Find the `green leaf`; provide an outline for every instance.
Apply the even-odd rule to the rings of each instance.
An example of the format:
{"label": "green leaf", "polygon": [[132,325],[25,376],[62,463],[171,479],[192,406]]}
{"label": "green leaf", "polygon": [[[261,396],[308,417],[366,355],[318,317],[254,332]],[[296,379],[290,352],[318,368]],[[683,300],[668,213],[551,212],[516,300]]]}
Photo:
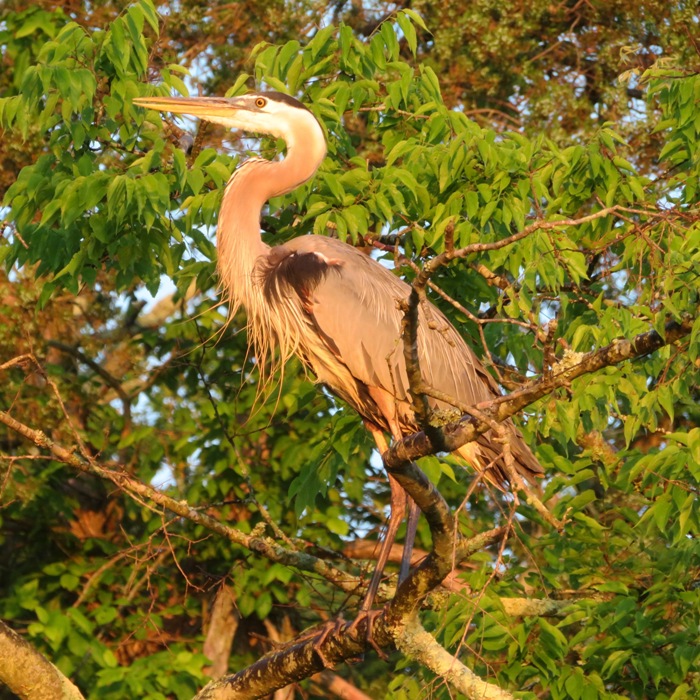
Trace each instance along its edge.
{"label": "green leaf", "polygon": [[397,21],[406,40],[410,50],[413,55],[416,56],[417,46],[417,38],[415,28],[412,23],[410,15],[404,10],[400,10],[397,14]]}
{"label": "green leaf", "polygon": [[661,496],[649,509],[653,517],[655,523],[659,531],[663,533],[666,531],[666,527],[671,510],[673,506],[670,494],[666,493]]}
{"label": "green leaf", "polygon": [[556,658],[562,658],[568,649],[568,641],[562,632],[544,619],[540,617],[537,621],[541,631],[541,640],[546,649],[550,653]]}
{"label": "green leaf", "polygon": [[674,403],[674,399],[671,387],[668,385],[663,385],[658,388],[656,393],[659,402],[666,412],[671,420],[672,422],[675,414]]}
{"label": "green leaf", "polygon": [[427,32],[430,33],[421,16],[415,11],[411,9],[405,8],[400,11],[406,15],[416,24],[422,29]]}
{"label": "green leaf", "polygon": [[479,225],[483,229],[494,213],[499,203],[495,200],[491,201],[487,202],[481,210]]}
{"label": "green leaf", "polygon": [[265,590],[257,599],[255,605],[255,611],[257,616],[261,621],[267,618],[271,612],[273,603],[271,594]]}
{"label": "green leaf", "polygon": [[601,670],[601,674],[604,678],[608,678],[617,673],[620,668],[625,665],[632,655],[632,650],[618,650],[616,651],[612,651],[608,656]]}
{"label": "green leaf", "polygon": [[143,15],[157,36],[159,35],[159,22],[157,13],[151,0],[139,0],[139,7]]}

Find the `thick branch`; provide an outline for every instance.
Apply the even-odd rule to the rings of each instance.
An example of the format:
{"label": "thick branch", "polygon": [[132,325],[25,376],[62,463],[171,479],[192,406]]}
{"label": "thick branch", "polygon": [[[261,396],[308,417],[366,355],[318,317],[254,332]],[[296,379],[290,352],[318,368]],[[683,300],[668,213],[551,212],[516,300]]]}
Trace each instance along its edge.
{"label": "thick branch", "polygon": [[234,636],[238,627],[240,616],[235,608],[234,591],[228,586],[224,585],[218,590],[211,610],[206,637],[202,651],[212,662],[211,666],[204,670],[209,677],[217,678],[225,674],[227,670]]}
{"label": "thick branch", "polygon": [[[178,501],[122,471],[106,468],[88,456],[75,453],[56,443],[43,433],[21,423],[5,412],[0,411],[0,421],[38,446],[49,451],[54,458],[81,471],[92,473],[109,480],[130,495],[146,499],[210,530],[237,544],[259,553],[272,561],[317,573],[340,589],[350,593],[358,592],[358,579],[332,566],[326,562],[303,552],[291,551],[266,538],[246,534],[228,526],[192,507],[185,501]],[[404,582],[411,594],[411,599],[397,593],[395,601],[399,606],[394,610],[393,619],[414,611],[424,595],[441,581],[453,567],[456,544],[453,539],[454,521],[450,508],[440,493],[416,465],[408,463],[392,467],[392,473],[424,513],[433,537],[433,551],[416,573]]]}
{"label": "thick branch", "polygon": [[421,390],[424,384],[419,362],[418,343],[419,309],[421,298],[425,296],[425,290],[418,291],[412,287],[409,298],[402,306],[404,316],[402,333],[403,337],[403,349],[409,383],[409,387],[413,410],[418,420],[418,424],[425,430],[429,429],[428,422],[430,410],[427,398]]}
{"label": "thick branch", "polygon": [[[237,674],[211,683],[196,696],[200,700],[240,700],[258,697],[319,672],[328,663],[335,664],[368,650],[369,631],[375,644],[386,648],[399,644],[417,658],[422,654],[434,661],[424,661],[470,697],[508,698],[507,694],[475,677],[446,651],[437,649],[435,640],[417,627],[416,613],[426,595],[440,583],[453,567],[472,552],[490,544],[504,533],[500,528],[465,542],[455,540],[454,518],[449,507],[441,495],[411,460],[445,447],[435,447],[427,435],[420,433],[396,443],[384,456],[385,464],[425,514],[433,539],[433,550],[421,565],[399,587],[395,596],[377,616],[360,618],[353,623],[338,622],[334,628],[308,633],[289,645],[266,656]],[[196,510],[183,501],[177,501],[121,472],[106,469],[57,445],[42,433],[21,424],[6,413],[0,411],[0,421],[52,453],[54,457],[83,471],[88,471],[109,479],[130,494],[148,498],[154,502],[274,561],[317,572],[347,590],[347,575],[308,555],[283,549],[267,539],[245,535]],[[665,339],[654,331],[636,337],[633,341],[619,340],[595,352],[571,355],[552,369],[551,374],[506,397],[501,397],[477,408],[490,420],[501,421],[548,393],[582,375],[653,351],[690,333],[692,322],[668,324]],[[455,449],[490,428],[487,422],[469,418],[444,427],[444,442],[448,449]],[[419,637],[411,636],[412,629]]]}
{"label": "thick branch", "polygon": [[404,313],[402,333],[403,347],[412,405],[420,426],[429,439],[434,453],[440,451],[453,451],[446,444],[442,444],[443,431],[433,428],[429,423],[430,411],[427,396],[429,387],[424,383],[419,363],[418,342],[419,309],[421,301],[425,298],[425,291],[435,271],[455,259],[464,258],[473,254],[507,247],[541,230],[551,230],[567,226],[579,225],[620,212],[625,209],[616,205],[576,219],[567,219],[556,221],[536,221],[511,236],[489,243],[475,243],[455,250],[451,244],[453,231],[453,223],[446,228],[446,250],[428,261],[419,271],[412,285],[409,297],[401,302],[401,308]]}
{"label": "thick branch", "polygon": [[[571,353],[553,367],[551,373],[530,383],[521,389],[477,406],[486,417],[501,422],[546,395],[580,377],[597,371],[605,367],[614,365],[649,354],[688,335],[691,331],[694,319],[687,319],[680,323],[674,321],[666,325],[664,337],[654,330],[638,335],[632,340],[618,339],[601,349],[587,353]],[[490,429],[488,423],[471,417],[466,417],[442,427],[440,444],[436,445],[428,434],[420,432],[396,442],[383,457],[388,469],[400,468],[405,462],[442,450],[453,451]]]}
{"label": "thick branch", "polygon": [[417,617],[413,617],[403,630],[397,639],[397,648],[407,656],[418,661],[438,675],[445,679],[451,686],[469,698],[477,698],[481,700],[514,700],[514,696],[509,692],[483,680],[440,645],[436,641],[422,626]]}
{"label": "thick branch", "polygon": [[417,569],[400,585],[394,598],[377,614],[362,616],[352,623],[345,623],[340,620],[334,625],[308,632],[285,647],[266,655],[250,666],[236,674],[210,683],[196,696],[196,700],[243,700],[260,697],[276,689],[306,678],[323,669],[326,664],[336,664],[365,652],[375,645],[382,648],[392,648],[408,621],[415,616],[426,595],[438,585],[457,563],[501,537],[505,533],[502,528],[483,533],[467,541],[455,541],[454,519],[449,507],[440,493],[417,466],[409,462],[392,469],[392,473],[416,502],[426,517],[433,538],[433,550]]}
{"label": "thick branch", "polygon": [[341,700],[372,700],[371,698],[356,687],[338,675],[326,670],[311,678],[328,691],[332,696]]}
{"label": "thick branch", "polygon": [[[196,696],[195,700],[251,700],[268,694],[276,689],[304,679],[322,670],[326,663],[334,665],[355,657],[371,649],[372,645],[368,640],[370,619],[366,615],[351,623],[340,620],[333,626],[327,626],[308,631],[284,647],[265,655],[252,665],[233,675],[211,682]],[[408,622],[413,616],[425,593],[439,583],[444,561],[433,552],[400,586],[395,597],[373,618],[371,630],[373,642],[380,648],[392,648]],[[453,553],[458,562],[489,545],[503,535],[504,530],[500,528],[479,535],[461,543]],[[454,558],[448,555],[448,562]]]}
{"label": "thick branch", "polygon": [[0,683],[5,685],[22,700],[84,700],[83,696],[75,685],[41,654],[18,634],[0,620]]}

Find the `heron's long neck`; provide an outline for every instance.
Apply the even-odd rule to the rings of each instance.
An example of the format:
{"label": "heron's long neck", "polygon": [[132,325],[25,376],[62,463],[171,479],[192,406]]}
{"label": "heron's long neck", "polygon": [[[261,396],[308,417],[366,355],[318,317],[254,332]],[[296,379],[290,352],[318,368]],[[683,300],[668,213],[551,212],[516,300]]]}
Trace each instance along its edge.
{"label": "heron's long neck", "polygon": [[288,141],[288,155],[283,161],[277,162],[254,158],[243,164],[230,179],[226,187],[221,208],[217,233],[218,265],[222,283],[232,303],[234,308],[242,304],[249,308],[256,301],[253,297],[256,281],[254,277],[256,263],[260,257],[269,254],[269,247],[260,238],[260,219],[263,206],[272,197],[291,191],[313,176],[325,154],[325,143],[321,132],[322,146],[303,154],[295,144]]}
{"label": "heron's long neck", "polygon": [[218,265],[221,281],[226,293],[233,305],[232,311],[242,304],[247,306],[256,261],[261,255],[265,255],[269,248],[260,238],[260,221],[261,211],[268,197],[262,186],[267,162],[259,159],[249,160],[235,172],[226,186],[220,211],[217,232]]}

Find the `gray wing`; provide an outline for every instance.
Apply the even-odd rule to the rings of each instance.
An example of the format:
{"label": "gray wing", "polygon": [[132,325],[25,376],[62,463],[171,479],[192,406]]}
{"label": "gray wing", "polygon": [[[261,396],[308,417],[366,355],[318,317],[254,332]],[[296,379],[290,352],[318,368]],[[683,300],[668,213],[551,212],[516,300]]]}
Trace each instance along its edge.
{"label": "gray wing", "polygon": [[[401,336],[402,313],[398,304],[408,298],[411,288],[383,266],[354,248],[334,239],[316,236],[303,236],[285,245],[298,253],[312,253],[325,257],[327,264],[337,268],[337,274],[326,274],[310,293],[309,312],[324,335],[331,339],[337,348],[338,357],[360,382],[385,389],[399,401],[408,400],[408,383]],[[473,352],[442,313],[430,303],[424,303],[419,311],[418,345],[420,366],[425,381],[436,389],[467,405],[488,400],[499,394],[497,386]]]}

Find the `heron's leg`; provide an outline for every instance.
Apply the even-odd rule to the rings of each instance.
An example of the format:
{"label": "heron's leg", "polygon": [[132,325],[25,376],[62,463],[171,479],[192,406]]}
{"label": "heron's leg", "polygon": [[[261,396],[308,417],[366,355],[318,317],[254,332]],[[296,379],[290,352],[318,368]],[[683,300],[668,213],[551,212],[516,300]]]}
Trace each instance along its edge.
{"label": "heron's leg", "polygon": [[[420,509],[410,496],[406,493],[394,477],[388,474],[391,491],[391,513],[387,530],[378,558],[376,567],[361,609],[366,612],[371,608],[378,589],[383,571],[395,540],[395,536],[407,508],[409,513],[403,552],[398,579],[399,584],[406,579],[410,571],[411,557],[420,513]],[[389,449],[383,433],[369,424],[368,427],[373,436],[378,449],[382,455]],[[401,434],[397,426],[392,425],[392,431],[395,439],[401,439]]]}
{"label": "heron's leg", "polygon": [[361,606],[361,612],[369,612],[374,602],[386,563],[395,540],[396,533],[405,513],[406,498],[405,493],[394,477],[389,476],[391,491],[390,507],[391,511],[387,528],[378,556],[376,566],[364,599]]}
{"label": "heron's leg", "polygon": [[[371,608],[377,593],[383,572],[395,539],[396,533],[405,513],[406,503],[406,495],[403,489],[393,476],[388,475],[391,491],[390,507],[391,511],[386,533],[380,549],[375,568],[366,594],[361,606],[361,612],[368,612]],[[388,445],[382,432],[370,427],[374,439],[381,454],[387,451]]]}
{"label": "heron's leg", "polygon": [[[406,492],[406,507],[408,511],[408,518],[405,539],[398,580],[399,584],[407,578],[410,571],[411,558],[420,514],[420,510],[412,498]],[[394,440],[401,440],[403,437],[398,426],[395,421],[392,421],[391,428]]]}
{"label": "heron's leg", "polygon": [[407,578],[410,571],[411,559],[420,513],[420,509],[413,499],[406,493],[406,501],[408,509],[408,516],[404,548],[401,562],[398,580],[399,584]]}

